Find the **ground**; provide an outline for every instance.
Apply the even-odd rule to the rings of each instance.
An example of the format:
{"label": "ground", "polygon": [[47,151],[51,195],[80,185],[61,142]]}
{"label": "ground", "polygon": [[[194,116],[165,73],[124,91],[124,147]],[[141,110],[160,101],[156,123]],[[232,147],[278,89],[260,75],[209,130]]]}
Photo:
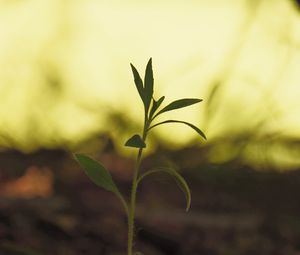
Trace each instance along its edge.
{"label": "ground", "polygon": [[[281,173],[270,170],[262,172],[236,162],[225,165],[198,164],[188,157],[194,154],[181,152],[169,152],[172,157],[185,163],[181,173],[186,177],[192,192],[192,205],[189,213],[185,212],[185,197],[174,181],[163,175],[153,176],[143,182],[139,189],[137,212],[135,249],[146,255],[261,255],[300,255],[300,171],[295,171]],[[52,156],[38,157],[46,160],[37,160],[17,159],[19,154],[14,154],[13,160],[9,162],[2,160],[2,165],[20,168],[17,164],[22,164],[27,170],[12,177],[3,170],[0,202],[0,255],[40,255],[61,255],[88,254],[126,255],[127,220],[120,204],[114,195],[98,188],[91,183],[67,154],[53,156],[51,151]],[[109,156],[115,167],[112,173],[124,194],[129,194],[130,186],[130,174],[126,174],[132,162],[113,154]],[[35,196],[33,190],[19,189],[28,180],[28,168],[34,176],[33,166],[43,173],[44,178],[35,179],[35,183],[43,183]],[[124,173],[118,178],[117,174],[124,164]],[[154,160],[150,156],[145,162],[145,166]],[[51,181],[47,184],[45,175]],[[48,169],[54,173],[49,175]],[[10,157],[5,153],[6,160]],[[76,174],[72,175],[73,168]],[[39,163],[34,166],[34,161]],[[103,159],[108,158],[108,154]]]}

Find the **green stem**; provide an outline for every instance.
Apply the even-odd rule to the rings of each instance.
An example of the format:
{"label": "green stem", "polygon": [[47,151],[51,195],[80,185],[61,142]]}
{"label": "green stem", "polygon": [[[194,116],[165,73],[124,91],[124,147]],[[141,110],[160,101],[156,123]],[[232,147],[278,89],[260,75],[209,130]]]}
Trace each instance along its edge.
{"label": "green stem", "polygon": [[[141,163],[143,148],[139,148],[137,156],[136,163],[134,169],[132,185],[130,203],[128,214],[128,255],[133,255],[133,246],[134,228],[135,230],[134,223],[136,205],[136,196],[138,184],[139,171]],[[147,130],[149,126],[147,115],[145,114],[144,126],[142,139],[145,142],[147,134]]]}
{"label": "green stem", "polygon": [[133,181],[132,184],[131,197],[129,210],[128,219],[128,255],[132,255],[133,253],[133,246],[134,226],[135,208],[136,200],[136,196],[138,181],[137,183],[138,174],[140,166],[142,153],[143,148],[140,148],[138,154],[136,163],[134,171]]}

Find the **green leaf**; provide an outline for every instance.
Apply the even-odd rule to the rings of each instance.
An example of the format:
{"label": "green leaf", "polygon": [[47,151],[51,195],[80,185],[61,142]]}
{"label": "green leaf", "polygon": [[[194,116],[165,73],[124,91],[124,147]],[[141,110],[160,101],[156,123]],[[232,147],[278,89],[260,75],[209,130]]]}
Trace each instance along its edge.
{"label": "green leaf", "polygon": [[140,148],[145,148],[146,146],[145,142],[142,139],[138,134],[133,135],[129,140],[128,138],[128,140],[125,144],[125,146],[129,147]]}
{"label": "green leaf", "polygon": [[156,105],[157,109],[158,109],[164,100],[165,98],[165,96],[162,96],[157,102],[157,107]]}
{"label": "green leaf", "polygon": [[147,113],[151,102],[151,101],[153,94],[153,85],[154,83],[152,65],[152,58],[150,58],[147,64],[145,74],[144,81],[145,101],[145,109]]}
{"label": "green leaf", "polygon": [[119,191],[110,174],[100,163],[93,159],[85,155],[81,154],[75,154],[75,158],[76,158],[80,165],[84,170],[87,176],[98,186],[108,191],[114,192],[118,195],[119,195]]}
{"label": "green leaf", "polygon": [[207,139],[205,135],[199,128],[192,124],[184,121],[174,120],[169,120],[161,122],[160,122],[152,126],[147,130],[149,130],[155,127],[163,124],[172,123],[179,123],[184,124],[190,127],[195,130],[198,134],[206,140]]}
{"label": "green leaf", "polygon": [[184,178],[174,169],[169,167],[163,167],[159,169],[171,175],[176,181],[178,185],[184,193],[186,197],[186,203],[187,201],[186,210],[187,212],[190,208],[191,202],[191,194],[190,189]]}
{"label": "green leaf", "polygon": [[153,104],[151,109],[150,112],[149,118],[151,119],[152,117],[156,111],[160,106],[165,98],[163,95],[161,98],[160,97],[158,101],[157,101],[153,99]]}
{"label": "green leaf", "polygon": [[130,63],[132,71],[134,77],[134,81],[139,94],[141,99],[142,99],[142,100],[145,105],[144,92],[143,82],[136,68],[131,64]]}
{"label": "green leaf", "polygon": [[187,212],[190,208],[191,202],[191,193],[188,185],[185,180],[174,168],[170,167],[159,167],[154,170],[151,170],[143,174],[138,180],[139,183],[142,179],[151,174],[159,172],[163,172],[167,173],[173,177],[177,183],[178,185],[184,193],[186,198],[186,210]]}
{"label": "green leaf", "polygon": [[193,98],[185,98],[187,99],[182,99],[174,101],[165,107],[160,111],[156,114],[158,115],[165,112],[181,108],[189,106],[200,102],[204,100],[201,99]]}

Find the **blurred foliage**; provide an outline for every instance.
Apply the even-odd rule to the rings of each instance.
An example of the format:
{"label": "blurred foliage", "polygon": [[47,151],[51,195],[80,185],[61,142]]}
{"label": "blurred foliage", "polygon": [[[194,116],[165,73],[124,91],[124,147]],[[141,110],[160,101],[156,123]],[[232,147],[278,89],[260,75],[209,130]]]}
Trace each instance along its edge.
{"label": "blurred foliage", "polygon": [[[223,1],[213,0],[208,3],[193,1],[189,6],[183,1],[174,1],[169,5],[157,2],[87,1],[0,1],[0,20],[0,80],[1,101],[0,108],[0,144],[3,149],[13,148],[26,152],[31,152],[40,148],[52,148],[76,149],[80,144],[104,134],[122,141],[115,145],[120,153],[127,153],[122,150],[123,141],[131,133],[141,129],[138,125],[141,113],[133,102],[134,93],[130,71],[129,62],[142,64],[151,55],[157,67],[155,81],[158,92],[172,91],[169,101],[181,97],[199,97],[204,99],[201,110],[182,115],[188,121],[197,121],[208,137],[207,147],[209,161],[215,163],[230,161],[235,158],[240,158],[260,168],[264,168],[265,162],[280,170],[299,166],[299,94],[298,86],[300,79],[298,70],[300,33],[299,2],[290,0],[245,0]],[[151,134],[151,150],[165,146],[176,149],[193,144],[193,136],[178,126]],[[103,147],[97,139],[97,146]],[[162,138],[163,144],[158,143]]]}

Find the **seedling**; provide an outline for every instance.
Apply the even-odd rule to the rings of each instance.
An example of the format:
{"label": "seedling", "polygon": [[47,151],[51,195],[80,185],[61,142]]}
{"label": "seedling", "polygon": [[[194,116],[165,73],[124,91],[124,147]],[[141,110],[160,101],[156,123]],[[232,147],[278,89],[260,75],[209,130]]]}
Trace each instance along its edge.
{"label": "seedling", "polygon": [[145,73],[144,82],[141,78],[136,68],[131,64],[132,71],[136,88],[143,103],[144,109],[144,122],[143,129],[141,134],[134,134],[125,144],[125,146],[137,149],[137,155],[133,172],[131,195],[128,203],[117,187],[110,174],[102,164],[83,154],[75,154],[75,157],[87,175],[95,184],[104,189],[113,193],[120,199],[128,218],[128,246],[127,255],[133,255],[134,222],[137,191],[138,186],[145,177],[158,172],[163,172],[168,174],[175,179],[178,184],[185,194],[186,198],[186,211],[189,210],[191,202],[191,195],[189,187],[184,178],[171,166],[156,167],[155,169],[150,169],[142,174],[140,173],[140,169],[143,151],[146,147],[146,138],[151,130],[161,125],[169,123],[180,123],[188,126],[198,133],[202,138],[206,139],[205,134],[198,128],[192,124],[181,120],[167,120],[155,123],[156,118],[166,112],[189,106],[201,102],[201,99],[193,98],[186,98],[174,101],[162,108],[161,106],[165,98],[164,95],[157,100],[153,98],[154,83],[152,65],[152,60],[151,57],[147,64]]}

